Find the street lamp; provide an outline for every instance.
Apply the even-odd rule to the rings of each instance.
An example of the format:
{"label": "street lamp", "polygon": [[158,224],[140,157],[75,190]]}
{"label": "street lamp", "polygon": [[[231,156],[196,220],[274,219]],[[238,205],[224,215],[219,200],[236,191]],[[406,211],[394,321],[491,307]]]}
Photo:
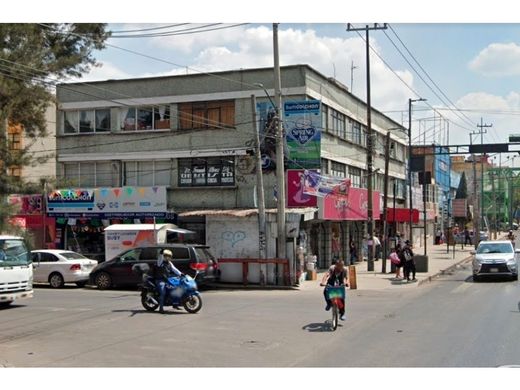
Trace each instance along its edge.
{"label": "street lamp", "polygon": [[262,89],[264,92],[266,96],[269,100],[272,106],[275,110],[277,115],[278,115],[278,112],[276,104],[273,101],[270,96],[268,92],[262,83],[253,83],[253,85],[258,87]]}
{"label": "street lamp", "polygon": [[408,129],[408,172],[409,194],[409,240],[413,245],[413,230],[412,207],[412,177],[411,171],[412,141],[411,129],[412,117],[412,102],[427,101],[424,98],[414,99],[409,98],[408,103],[409,118]]}

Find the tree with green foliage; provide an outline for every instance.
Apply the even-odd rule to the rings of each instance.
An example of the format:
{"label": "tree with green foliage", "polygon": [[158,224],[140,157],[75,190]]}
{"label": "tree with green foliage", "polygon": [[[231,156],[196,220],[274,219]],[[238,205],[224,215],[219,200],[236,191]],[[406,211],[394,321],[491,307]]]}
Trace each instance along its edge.
{"label": "tree with green foliage", "polygon": [[[465,172],[462,172],[461,178],[456,192],[455,199],[466,199],[467,201],[467,181],[466,177]],[[471,214],[469,209],[469,205],[467,205],[466,213],[466,217],[455,217],[454,219],[455,223],[459,224],[459,226],[464,226],[467,222],[472,220]]]}
{"label": "tree with green foliage", "polygon": [[14,166],[29,166],[40,161],[31,156],[27,149],[12,151],[9,145],[7,130],[10,125],[22,125],[24,136],[34,139],[46,135],[47,129],[45,118],[46,109],[54,100],[54,85],[68,77],[79,77],[98,64],[93,55],[93,50],[102,50],[110,34],[106,29],[106,24],[100,23],[67,24],[63,23],[53,24],[0,24],[0,231],[7,230],[7,218],[13,213],[6,203],[6,195],[14,193],[29,193],[35,191],[29,185],[8,175],[8,168]]}

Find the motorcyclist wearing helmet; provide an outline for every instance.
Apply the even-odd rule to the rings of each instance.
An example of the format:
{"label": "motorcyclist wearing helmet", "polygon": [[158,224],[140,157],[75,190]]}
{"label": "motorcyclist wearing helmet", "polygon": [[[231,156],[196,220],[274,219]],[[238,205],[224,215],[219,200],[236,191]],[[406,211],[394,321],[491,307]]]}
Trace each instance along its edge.
{"label": "motorcyclist wearing helmet", "polygon": [[165,298],[166,288],[166,283],[168,278],[172,273],[179,277],[183,275],[173,264],[171,260],[173,256],[171,250],[165,249],[158,259],[154,268],[154,276],[156,287],[159,292],[159,312],[164,314],[164,309],[163,307]]}

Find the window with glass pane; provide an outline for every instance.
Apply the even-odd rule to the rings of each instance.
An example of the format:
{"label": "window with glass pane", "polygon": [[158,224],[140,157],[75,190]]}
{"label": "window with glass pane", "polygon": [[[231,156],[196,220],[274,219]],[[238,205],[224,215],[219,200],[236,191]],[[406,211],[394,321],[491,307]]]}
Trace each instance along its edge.
{"label": "window with glass pane", "polygon": [[137,177],[137,162],[136,162],[130,161],[132,162],[125,162],[124,165],[124,184],[128,186],[135,186],[138,184]]}
{"label": "window with glass pane", "polygon": [[65,163],[64,166],[64,179],[71,183],[73,185],[79,185],[79,163]]}
{"label": "window with glass pane", "polygon": [[103,109],[99,110],[95,110],[95,131],[97,132],[101,132],[110,131],[111,127],[110,116],[110,110],[108,109]]}
{"label": "window with glass pane", "polygon": [[162,106],[154,107],[154,128],[157,129],[170,129],[170,107],[166,105],[160,105]]}
{"label": "window with glass pane", "polygon": [[112,176],[111,163],[109,162],[99,162],[97,163],[96,164],[96,186],[100,187],[98,186],[108,187],[112,186]]}
{"label": "window with glass pane", "polygon": [[166,160],[164,161],[156,161],[155,163],[154,170],[155,174],[154,185],[158,185],[171,186],[171,160]]}
{"label": "window with glass pane", "polygon": [[65,111],[64,114],[64,134],[78,133],[79,129],[79,112],[77,111]]}
{"label": "window with glass pane", "polygon": [[346,166],[343,164],[338,162],[332,161],[331,162],[331,174],[332,176],[341,177],[345,177],[346,175],[345,170]]}
{"label": "window with glass pane", "polygon": [[360,143],[361,145],[366,147],[367,145],[367,130],[366,126],[361,126],[361,141]]}
{"label": "window with glass pane", "polygon": [[153,181],[154,177],[153,172],[153,161],[142,161],[138,162],[138,185],[145,186],[150,186],[154,185]]}
{"label": "window with glass pane", "polygon": [[327,125],[328,113],[329,107],[323,104],[321,105],[322,113],[321,111],[322,125],[322,131],[327,131]]}
{"label": "window with glass pane", "polygon": [[321,159],[320,169],[320,173],[323,174],[328,174],[329,172],[328,164],[328,160],[326,159]]}
{"label": "window with glass pane", "polygon": [[349,176],[351,180],[351,185],[352,187],[361,188],[361,169],[354,167],[350,167],[348,168],[349,172]]}
{"label": "window with glass pane", "polygon": [[355,121],[353,121],[352,124],[352,130],[353,142],[359,145],[361,144],[361,125],[359,122]]}
{"label": "window with glass pane", "polygon": [[21,148],[21,134],[19,133],[11,133],[9,134],[8,135],[8,144],[9,150],[13,151],[20,150]]}
{"label": "window with glass pane", "polygon": [[144,108],[139,108],[137,111],[137,129],[140,130],[149,130],[153,128],[153,109],[150,107],[142,107]]}
{"label": "window with glass pane", "polygon": [[80,133],[93,132],[94,132],[94,111],[92,110],[83,110],[79,111],[79,129]]}
{"label": "window with glass pane", "polygon": [[95,185],[95,163],[83,162],[85,163],[80,163],[80,181],[79,185],[81,186],[88,187],[94,187]]}
{"label": "window with glass pane", "polygon": [[120,124],[121,122],[120,129],[123,130],[135,130],[136,128],[136,112],[135,108],[131,107],[123,107],[125,108],[120,108]]}

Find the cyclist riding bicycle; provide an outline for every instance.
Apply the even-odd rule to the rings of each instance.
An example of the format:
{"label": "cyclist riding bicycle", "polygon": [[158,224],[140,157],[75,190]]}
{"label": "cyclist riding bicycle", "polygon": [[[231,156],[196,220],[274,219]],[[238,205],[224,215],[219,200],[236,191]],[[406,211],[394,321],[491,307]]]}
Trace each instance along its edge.
{"label": "cyclist riding bicycle", "polygon": [[[332,265],[324,275],[320,284],[320,286],[325,286],[324,293],[325,300],[327,304],[325,310],[330,310],[332,303],[328,298],[326,291],[327,286],[342,286],[349,287],[347,271],[342,260],[338,260],[334,265]],[[345,301],[346,300],[342,299],[342,304],[340,308],[340,318],[343,322],[345,319]]]}

